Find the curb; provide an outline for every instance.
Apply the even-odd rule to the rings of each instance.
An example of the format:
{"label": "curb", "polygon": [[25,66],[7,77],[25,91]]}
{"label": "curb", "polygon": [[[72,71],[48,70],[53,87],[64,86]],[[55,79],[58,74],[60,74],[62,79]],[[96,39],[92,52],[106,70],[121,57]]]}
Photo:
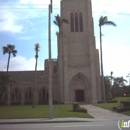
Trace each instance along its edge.
{"label": "curb", "polygon": [[32,119],[28,120],[24,121],[26,120],[21,121],[23,120],[16,120],[15,118],[15,122],[13,119],[6,119],[8,120],[4,119],[6,120],[2,119],[4,120],[0,120],[0,125],[5,124],[25,124],[40,123],[67,123],[71,122],[69,123],[74,122],[94,122],[97,120],[85,119],[52,119],[44,120],[45,119],[41,120],[43,119],[39,120],[34,119],[30,120]]}

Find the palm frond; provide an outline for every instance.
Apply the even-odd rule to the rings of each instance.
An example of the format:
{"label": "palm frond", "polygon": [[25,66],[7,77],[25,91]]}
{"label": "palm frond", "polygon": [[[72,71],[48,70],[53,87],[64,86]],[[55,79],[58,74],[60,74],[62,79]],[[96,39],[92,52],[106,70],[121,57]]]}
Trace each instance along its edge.
{"label": "palm frond", "polygon": [[52,22],[56,25],[57,25],[59,24],[55,21]]}
{"label": "palm frond", "polygon": [[10,44],[7,45],[7,46],[9,50],[14,50],[15,46]]}
{"label": "palm frond", "polygon": [[35,46],[35,51],[37,52],[41,50],[39,49],[40,47],[39,43],[36,43]]}
{"label": "palm frond", "polygon": [[69,24],[69,21],[66,19],[62,19],[62,22]]}
{"label": "palm frond", "polygon": [[108,20],[107,16],[101,16],[99,20],[99,26],[108,25],[116,26],[117,25],[113,22],[112,21],[108,21]]}
{"label": "palm frond", "polygon": [[57,25],[59,28],[60,30],[60,28],[63,23],[67,23],[68,24],[69,23],[67,19],[65,19],[61,18],[57,13],[57,16],[55,16],[55,20],[53,21],[55,25]]}
{"label": "palm frond", "polygon": [[12,53],[15,58],[17,51],[17,50],[12,50]]}
{"label": "palm frond", "polygon": [[4,45],[3,50],[3,54],[9,53],[8,52],[8,47],[5,47]]}
{"label": "palm frond", "polygon": [[105,21],[103,25],[109,25],[116,26],[116,24],[114,22],[110,21],[106,21],[106,23]]}

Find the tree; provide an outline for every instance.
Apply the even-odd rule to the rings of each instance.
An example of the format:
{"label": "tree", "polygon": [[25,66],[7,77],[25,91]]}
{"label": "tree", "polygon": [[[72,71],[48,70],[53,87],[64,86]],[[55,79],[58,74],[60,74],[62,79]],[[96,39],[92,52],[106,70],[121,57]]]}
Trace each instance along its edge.
{"label": "tree", "polygon": [[121,77],[114,78],[114,81],[115,85],[120,86],[118,87],[123,87],[127,84],[124,83],[128,81],[124,79],[123,76]]}
{"label": "tree", "polygon": [[33,108],[35,108],[35,90],[36,86],[37,72],[37,63],[38,57],[38,53],[40,50],[39,51],[40,46],[39,43],[36,43],[35,45],[35,49],[36,55],[35,56],[36,60],[35,69],[35,78],[33,92]]}
{"label": "tree", "polygon": [[125,86],[125,82],[127,82],[127,80],[126,80],[122,77],[116,77],[118,78],[114,78],[114,83],[112,91],[113,89],[113,94],[114,98],[116,96],[123,96],[124,91],[123,87]]}
{"label": "tree", "polygon": [[8,54],[8,59],[7,68],[7,72],[8,74],[9,66],[9,65],[11,54],[15,57],[17,52],[17,50],[15,50],[15,46],[10,44],[8,44],[6,48],[6,46],[3,46],[3,54],[9,53]]}
{"label": "tree", "polygon": [[59,30],[59,33],[61,33],[61,27],[63,23],[69,24],[67,23],[69,23],[67,19],[61,18],[57,13],[57,16],[55,16],[55,20],[53,21],[56,26],[58,26]]}
{"label": "tree", "polygon": [[14,83],[15,81],[16,80],[12,79],[11,78],[9,75],[9,74],[2,72],[0,72],[0,95],[1,97],[3,102],[6,102],[6,98],[7,92],[6,94],[7,90],[7,85],[10,83]]}
{"label": "tree", "polygon": [[101,27],[105,25],[109,25],[116,26],[116,24],[114,22],[110,21],[108,21],[107,16],[101,16],[99,20],[99,24],[100,34],[100,53],[101,67],[101,78],[102,76],[101,82],[102,86],[103,98],[104,102],[106,102],[105,88],[104,83],[104,78],[103,69],[103,65],[102,52],[102,36]]}

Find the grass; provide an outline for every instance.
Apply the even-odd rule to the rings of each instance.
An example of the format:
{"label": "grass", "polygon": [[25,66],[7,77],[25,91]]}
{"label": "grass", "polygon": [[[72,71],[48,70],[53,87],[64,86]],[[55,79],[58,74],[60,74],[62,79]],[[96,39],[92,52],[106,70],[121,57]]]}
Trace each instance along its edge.
{"label": "grass", "polygon": [[[103,103],[95,104],[95,106],[96,106],[110,110],[113,110],[113,107],[119,106],[120,105],[120,101],[130,101],[130,97],[117,97],[113,100],[118,100],[118,102],[116,103]],[[122,112],[123,114],[130,115],[130,111],[125,111],[127,112]]]}
{"label": "grass", "polygon": [[[20,105],[16,106],[0,106],[0,119],[17,119],[34,118],[49,118],[49,106],[47,105],[39,105],[35,107],[37,108],[32,108],[32,106],[31,105],[27,105],[23,106]],[[54,105],[53,108],[53,112],[54,118],[71,117],[88,118],[93,118],[92,116],[87,113],[77,112],[73,112],[72,109],[72,105]]]}

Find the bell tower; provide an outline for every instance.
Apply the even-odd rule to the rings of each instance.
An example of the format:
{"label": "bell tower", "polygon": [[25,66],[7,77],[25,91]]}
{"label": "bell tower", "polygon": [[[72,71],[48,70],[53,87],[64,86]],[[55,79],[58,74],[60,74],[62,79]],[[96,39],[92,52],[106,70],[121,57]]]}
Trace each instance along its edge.
{"label": "bell tower", "polygon": [[[75,101],[80,101],[88,103],[97,103],[97,101],[101,101],[101,89],[100,78],[99,59],[99,55],[95,45],[95,41],[93,25],[92,11],[91,4],[91,0],[62,0],[61,3],[61,18],[67,19],[69,22],[69,24],[62,24],[61,31],[58,36],[58,66],[59,74],[58,72],[59,80],[60,98],[62,103],[71,103]],[[77,83],[81,83],[80,87],[77,87]],[[82,96],[84,97],[80,97],[80,95]]]}

